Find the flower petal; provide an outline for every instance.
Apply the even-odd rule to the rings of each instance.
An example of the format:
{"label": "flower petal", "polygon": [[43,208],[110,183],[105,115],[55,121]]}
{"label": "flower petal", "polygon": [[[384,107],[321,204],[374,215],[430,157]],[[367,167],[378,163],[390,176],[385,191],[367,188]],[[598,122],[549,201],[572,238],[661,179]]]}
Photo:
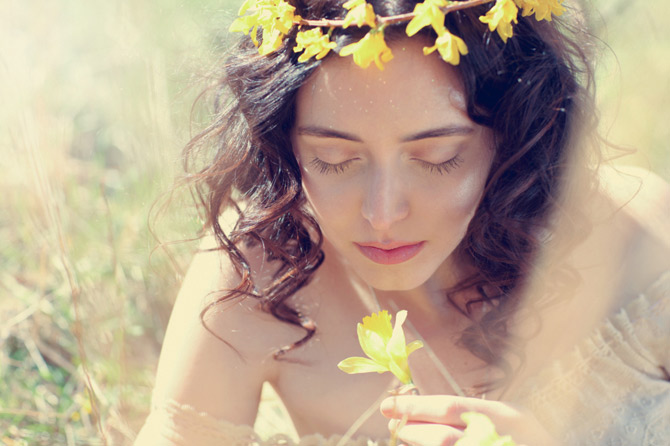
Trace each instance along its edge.
{"label": "flower petal", "polygon": [[374,29],[369,32],[359,41],[348,45],[342,48],[339,54],[342,56],[353,55],[354,63],[363,68],[367,68],[373,61],[379,69],[383,71],[383,62],[389,62],[393,57],[391,50],[386,44],[384,38],[384,33],[382,29]]}
{"label": "flower petal", "polygon": [[458,65],[460,61],[460,55],[469,53],[467,47],[464,41],[459,37],[452,34],[445,28],[444,33],[437,38],[433,47],[423,47],[424,56],[438,50],[443,60],[453,65]]}
{"label": "flower petal", "polygon": [[513,30],[512,23],[518,23],[517,17],[518,13],[518,8],[514,0],[496,0],[495,5],[487,12],[485,16],[480,17],[480,21],[488,24],[490,32],[496,30],[503,42],[506,42],[508,38],[513,36]]}
{"label": "flower petal", "polygon": [[445,13],[440,9],[448,4],[445,0],[426,0],[422,3],[416,4],[413,11],[414,17],[408,24],[406,28],[406,34],[411,37],[423,28],[429,25],[432,25],[436,32],[444,27]]}
{"label": "flower petal", "polygon": [[390,359],[386,351],[387,339],[385,339],[376,332],[365,328],[364,325],[359,323],[357,326],[357,330],[359,343],[364,353],[369,357],[379,363],[384,364],[388,363]]}
{"label": "flower petal", "polygon": [[321,28],[314,28],[306,31],[299,31],[296,36],[296,44],[293,49],[294,52],[304,52],[298,57],[298,62],[305,62],[315,56],[317,60],[321,59],[327,55],[331,49],[336,48],[336,43],[330,41],[328,35],[323,35]]}
{"label": "flower petal", "polygon": [[343,25],[344,29],[355,23],[359,27],[366,25],[373,27],[376,25],[376,17],[372,5],[363,0],[349,0],[341,6],[349,11],[345,17]]}
{"label": "flower petal", "polygon": [[406,358],[403,359],[405,360],[401,360],[401,364],[396,363],[394,360],[389,363],[389,370],[404,384],[408,384],[413,381],[410,373]]}
{"label": "flower petal", "polygon": [[381,373],[389,371],[388,368],[373,361],[367,358],[359,357],[350,357],[345,359],[338,364],[338,368],[343,371],[350,374],[365,373],[374,372]]}
{"label": "flower petal", "polygon": [[405,335],[402,326],[407,316],[407,310],[400,310],[396,315],[395,322],[392,334],[388,342],[386,350],[391,357],[399,357],[406,356]]}
{"label": "flower petal", "polygon": [[391,322],[392,317],[386,310],[382,310],[369,316],[364,317],[362,323],[364,328],[378,333],[386,341],[391,337],[393,328]]}
{"label": "flower petal", "polygon": [[419,340],[415,340],[406,346],[406,353],[408,357],[412,352],[413,352],[424,346],[423,342]]}

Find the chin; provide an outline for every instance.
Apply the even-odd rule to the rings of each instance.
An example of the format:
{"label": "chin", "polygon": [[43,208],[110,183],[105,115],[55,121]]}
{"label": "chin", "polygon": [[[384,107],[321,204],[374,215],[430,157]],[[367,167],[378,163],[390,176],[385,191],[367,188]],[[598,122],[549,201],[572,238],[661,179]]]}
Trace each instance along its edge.
{"label": "chin", "polygon": [[415,289],[426,283],[432,274],[428,272],[420,273],[414,268],[411,272],[394,270],[385,271],[372,273],[364,270],[359,270],[358,275],[363,281],[373,288],[382,291],[407,291]]}

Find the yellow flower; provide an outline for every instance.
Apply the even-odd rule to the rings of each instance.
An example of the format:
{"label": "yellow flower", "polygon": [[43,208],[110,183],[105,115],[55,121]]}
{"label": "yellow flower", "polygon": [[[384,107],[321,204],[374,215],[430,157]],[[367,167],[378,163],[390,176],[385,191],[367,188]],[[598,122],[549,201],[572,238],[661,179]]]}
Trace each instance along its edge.
{"label": "yellow flower", "polygon": [[275,51],[281,47],[283,40],[283,34],[278,30],[266,30],[264,27],[263,31],[262,44],[258,47],[258,51],[260,55],[266,55],[271,53]]}
{"label": "yellow flower", "polygon": [[366,24],[371,27],[376,27],[376,20],[374,11],[372,5],[365,2],[365,0],[350,0],[343,4],[343,7],[349,11],[345,17],[343,27],[346,28],[354,22],[359,28]]}
{"label": "yellow flower", "polygon": [[406,33],[410,37],[414,35],[420,30],[428,25],[432,25],[433,29],[439,34],[444,30],[444,26],[445,14],[441,8],[447,6],[447,0],[426,0],[422,3],[416,4],[413,12],[414,16],[407,26]]}
{"label": "yellow flower", "polygon": [[552,14],[558,16],[562,15],[565,10],[562,4],[562,0],[514,0],[518,7],[523,8],[522,16],[528,16],[534,14],[537,21],[545,20],[550,21],[552,20]]}
{"label": "yellow flower", "polygon": [[456,441],[455,446],[516,446],[516,444],[509,435],[501,437],[495,430],[495,426],[488,416],[477,412],[466,412],[461,415],[461,418],[466,424],[463,437]]}
{"label": "yellow flower", "polygon": [[458,65],[460,61],[460,54],[464,55],[468,54],[467,46],[461,38],[452,34],[445,29],[438,37],[435,42],[435,45],[431,47],[424,47],[423,50],[424,55],[427,55],[433,52],[437,49],[443,60],[453,65]]}
{"label": "yellow flower", "polygon": [[[238,18],[232,23],[229,29],[230,32],[241,32],[245,34],[250,34],[252,41],[259,49],[260,55],[266,55],[278,49],[281,45],[284,37],[290,30],[296,17],[294,14],[295,8],[284,0],[246,0],[240,9]],[[256,36],[259,25],[262,29],[262,43],[260,47]]]}
{"label": "yellow flower", "polygon": [[[255,14],[253,15],[242,15],[233,21],[233,22],[229,28],[229,32],[241,32],[245,34],[249,34],[250,30],[252,31],[251,35],[252,39],[255,38],[257,23],[257,18]],[[240,11],[244,8],[245,3]]]}
{"label": "yellow flower", "polygon": [[296,52],[305,51],[298,58],[298,62],[304,62],[314,56],[319,60],[326,56],[330,50],[336,47],[336,43],[330,41],[328,35],[323,35],[321,28],[314,28],[307,31],[301,31],[297,33],[296,40],[296,46],[292,49]]}
{"label": "yellow flower", "polygon": [[357,65],[363,68],[367,68],[373,61],[380,70],[384,69],[383,64],[389,61],[393,58],[393,54],[386,44],[384,38],[383,30],[371,30],[359,41],[346,46],[339,52],[340,56],[344,56],[353,55],[354,61]]}
{"label": "yellow flower", "polygon": [[496,0],[495,5],[488,11],[486,15],[479,19],[484,23],[488,23],[490,31],[497,30],[498,34],[505,43],[509,37],[512,37],[513,33],[512,22],[518,23],[517,17],[518,13],[518,9],[515,0]]}
{"label": "yellow flower", "polygon": [[342,371],[352,374],[374,372],[381,373],[389,371],[395,375],[403,384],[413,383],[408,363],[408,356],[414,351],[423,346],[422,341],[414,341],[409,344],[405,345],[405,337],[402,326],[407,316],[407,311],[401,310],[396,314],[395,325],[391,327],[391,317],[386,310],[364,317],[362,322],[357,325],[358,340],[364,352],[369,358],[357,357],[350,357],[340,362],[338,366]]}

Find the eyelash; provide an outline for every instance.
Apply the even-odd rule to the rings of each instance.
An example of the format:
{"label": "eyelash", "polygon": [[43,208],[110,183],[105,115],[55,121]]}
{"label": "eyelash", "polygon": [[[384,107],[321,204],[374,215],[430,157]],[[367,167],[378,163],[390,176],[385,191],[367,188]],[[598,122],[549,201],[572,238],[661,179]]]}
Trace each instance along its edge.
{"label": "eyelash", "polygon": [[[442,175],[448,173],[457,168],[462,164],[463,160],[459,154],[454,157],[442,163],[436,164],[421,160],[417,160],[422,168],[430,172]],[[335,164],[328,163],[315,157],[310,163],[311,164],[318,169],[321,174],[328,174],[332,173],[339,174],[343,173],[355,159],[345,161],[341,163]]]}
{"label": "eyelash", "polygon": [[345,161],[341,163],[335,164],[328,163],[319,159],[320,158],[314,158],[310,164],[317,168],[321,174],[327,174],[331,173],[340,174],[344,172],[354,160],[353,159]]}
{"label": "eyelash", "polygon": [[426,162],[427,161],[417,160],[423,168],[427,170],[431,173],[436,173],[442,175],[446,173],[449,173],[453,170],[461,166],[463,160],[460,155],[456,155],[456,156],[444,162],[437,164]]}

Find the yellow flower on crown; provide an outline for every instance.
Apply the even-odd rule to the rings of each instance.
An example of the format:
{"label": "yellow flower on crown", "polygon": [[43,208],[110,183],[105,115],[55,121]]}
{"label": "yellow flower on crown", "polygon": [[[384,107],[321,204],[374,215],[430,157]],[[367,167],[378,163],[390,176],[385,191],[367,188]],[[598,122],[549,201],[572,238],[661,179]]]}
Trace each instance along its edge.
{"label": "yellow flower on crown", "polygon": [[[356,64],[366,69],[373,61],[379,69],[383,69],[384,63],[391,60],[393,56],[384,39],[384,27],[394,24],[408,22],[405,33],[411,37],[427,26],[431,26],[437,35],[433,46],[424,48],[424,54],[429,54],[437,50],[444,60],[454,65],[459,64],[461,55],[465,55],[469,52],[464,41],[447,30],[444,23],[446,15],[454,11],[489,3],[495,3],[480,20],[488,25],[490,31],[496,31],[505,43],[513,34],[513,24],[518,23],[518,15],[520,8],[523,16],[535,15],[536,20],[552,20],[552,15],[561,15],[565,10],[562,4],[563,0],[465,0],[458,2],[447,0],[426,0],[416,4],[412,13],[387,16],[377,16],[371,4],[364,0],[349,0],[342,5],[347,12],[344,19],[304,19],[295,14],[295,8],[285,0],[245,0],[239,12],[239,16],[230,26],[230,32],[240,32],[249,35],[261,55],[267,55],[279,49],[294,26],[300,27],[296,35],[295,52],[304,52],[297,58],[300,63],[314,57],[319,61],[337,46],[328,38],[334,28],[346,28],[352,25],[371,27],[370,31],[359,41],[346,46],[340,52],[341,56],[353,55]],[[263,31],[261,43],[257,37],[259,30]],[[324,27],[329,29],[328,35],[323,34]]]}
{"label": "yellow flower on crown", "polygon": [[431,47],[424,47],[423,50],[424,55],[427,55],[433,52],[437,49],[443,60],[453,65],[458,65],[460,62],[460,55],[464,55],[468,54],[468,50],[464,41],[459,37],[452,34],[448,31],[444,29],[441,35],[439,35],[435,42],[435,45]]}
{"label": "yellow flower on crown", "polygon": [[372,27],[376,26],[375,14],[372,5],[365,2],[365,0],[349,0],[341,6],[349,11],[345,17],[343,27],[346,28],[354,23],[359,27],[366,25]]}
{"label": "yellow flower on crown", "polygon": [[336,42],[331,42],[328,36],[323,34],[320,28],[314,28],[310,30],[297,32],[296,41],[296,46],[293,48],[294,52],[304,52],[298,57],[298,62],[304,62],[314,56],[318,61],[328,54],[330,50],[336,47]]}
{"label": "yellow flower on crown", "polygon": [[537,21],[545,20],[550,21],[552,20],[552,14],[558,16],[562,15],[565,10],[562,4],[562,0],[515,0],[515,2],[519,8],[523,8],[522,16],[528,16],[534,14]]}
{"label": "yellow flower on crown", "polygon": [[363,68],[367,68],[373,61],[380,70],[384,69],[383,63],[390,61],[394,56],[386,44],[384,38],[384,34],[382,30],[371,30],[359,41],[348,45],[340,50],[340,56],[344,56],[353,55],[354,63]]}
{"label": "yellow flower on crown", "polygon": [[450,33],[444,25],[445,14],[441,9],[449,4],[445,0],[427,0],[422,3],[416,5],[413,12],[414,17],[408,24],[406,30],[407,35],[411,37],[425,27],[430,25],[438,36],[433,47],[423,47],[424,56],[430,54],[437,49],[443,60],[453,65],[458,65],[460,62],[460,56],[468,53],[467,47],[464,41],[460,38]]}
{"label": "yellow flower on crown", "polygon": [[[283,0],[246,0],[240,9],[239,16],[231,25],[229,29],[232,32],[242,32],[245,34],[249,34],[255,46],[259,47],[259,54],[265,55],[277,50],[282,44],[283,38],[290,30],[296,17],[294,14],[295,8]],[[259,45],[257,38],[257,32],[259,25],[262,30],[262,43]]]}
{"label": "yellow flower on crown", "polygon": [[423,346],[422,341],[414,341],[409,344],[405,345],[405,337],[402,326],[407,316],[407,311],[401,310],[396,314],[395,325],[391,327],[391,315],[386,311],[381,311],[363,318],[362,323],[357,324],[358,339],[362,349],[369,358],[357,357],[351,357],[339,362],[338,367],[343,371],[350,374],[375,372],[382,373],[389,371],[395,375],[403,384],[411,384],[412,380],[407,357],[413,352]]}
{"label": "yellow flower on crown", "polygon": [[503,41],[506,42],[509,37],[512,37],[513,31],[512,22],[518,23],[517,14],[518,16],[518,9],[515,0],[496,0],[495,5],[489,10],[485,16],[480,17],[480,21],[489,25],[489,30],[492,31],[496,30]]}
{"label": "yellow flower on crown", "polygon": [[440,9],[448,5],[447,0],[427,0],[422,3],[416,4],[413,12],[414,16],[407,25],[406,34],[411,37],[424,27],[431,25],[437,34],[444,29],[445,13]]}

